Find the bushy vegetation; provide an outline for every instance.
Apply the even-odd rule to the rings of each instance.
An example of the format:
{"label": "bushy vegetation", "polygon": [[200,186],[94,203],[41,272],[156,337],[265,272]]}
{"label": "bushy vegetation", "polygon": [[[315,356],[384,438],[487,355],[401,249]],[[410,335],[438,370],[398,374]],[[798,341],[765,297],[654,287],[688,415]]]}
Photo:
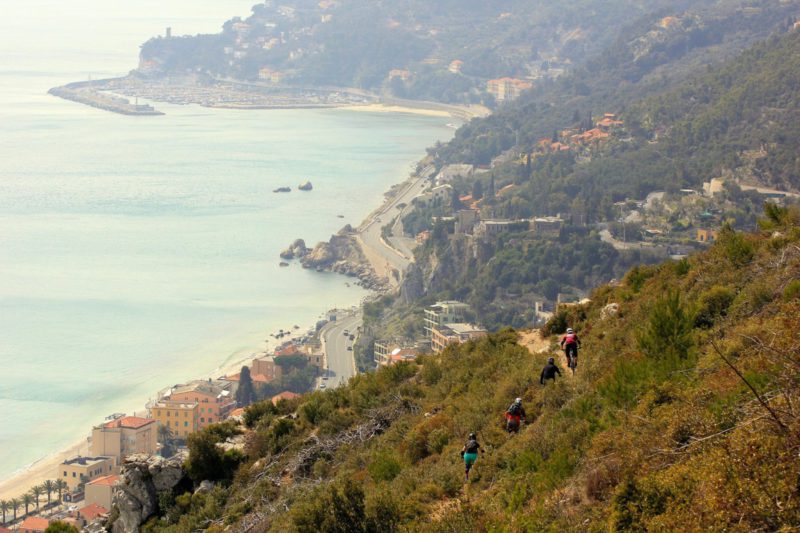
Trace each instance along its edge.
{"label": "bushy vegetation", "polygon": [[[354,378],[347,387],[307,395],[274,408],[256,404],[247,409],[247,456],[237,470],[229,491],[183,497],[185,515],[170,520],[175,531],[185,531],[205,517],[213,530],[239,522],[270,531],[467,531],[780,530],[800,523],[797,450],[800,445],[800,385],[799,300],[795,288],[800,277],[800,229],[797,210],[777,208],[765,223],[770,229],[758,235],[740,235],[753,252],[748,262],[732,261],[724,241],[687,260],[640,268],[626,276],[619,285],[598,287],[588,304],[570,306],[549,328],[554,335],[567,323],[579,330],[583,343],[577,375],[541,387],[537,376],[550,352],[533,354],[517,343],[518,333],[508,328],[483,339]],[[516,437],[505,434],[502,416],[509,402],[516,396],[523,397],[529,422]],[[484,449],[467,484],[458,452],[469,432],[476,432]],[[606,312],[609,303],[619,304],[617,313]]]}

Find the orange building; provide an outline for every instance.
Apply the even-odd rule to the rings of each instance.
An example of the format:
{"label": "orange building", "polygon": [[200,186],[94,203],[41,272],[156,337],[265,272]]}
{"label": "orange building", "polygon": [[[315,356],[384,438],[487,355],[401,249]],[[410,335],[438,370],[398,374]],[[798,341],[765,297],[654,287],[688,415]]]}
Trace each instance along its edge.
{"label": "orange building", "polygon": [[697,241],[704,243],[710,243],[715,242],[718,238],[718,230],[701,229],[697,229]]}
{"label": "orange building", "polygon": [[88,505],[96,505],[106,509],[111,509],[113,491],[120,479],[119,475],[109,475],[97,478],[87,483],[84,488],[85,497],[84,502]]}
{"label": "orange building", "polygon": [[161,426],[165,426],[169,428],[174,436],[185,439],[188,435],[198,430],[198,424],[199,402],[183,402],[177,401],[163,400],[150,407],[151,415],[157,422]]}
{"label": "orange building", "polygon": [[215,382],[199,380],[176,387],[169,392],[164,398],[170,401],[189,404],[194,403],[198,404],[197,428],[202,429],[213,423],[221,422],[235,406],[235,400],[229,389]]}
{"label": "orange building", "polygon": [[119,465],[125,456],[140,453],[154,454],[157,449],[157,425],[155,420],[151,419],[132,416],[124,416],[92,428],[92,435],[90,453],[97,456],[114,456]]}

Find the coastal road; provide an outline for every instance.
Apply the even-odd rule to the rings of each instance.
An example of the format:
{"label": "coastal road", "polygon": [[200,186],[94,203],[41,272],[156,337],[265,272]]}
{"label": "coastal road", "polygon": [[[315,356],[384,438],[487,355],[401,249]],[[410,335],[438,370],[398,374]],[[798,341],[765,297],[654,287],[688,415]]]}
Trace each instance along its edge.
{"label": "coastal road", "polygon": [[[329,377],[320,381],[328,387],[336,387],[347,382],[356,373],[355,368],[354,353],[352,349],[354,342],[349,339],[350,334],[355,334],[362,321],[362,316],[360,311],[350,315],[339,314],[339,319],[326,325],[321,334],[322,346],[328,371],[322,375]],[[345,335],[345,330],[350,333]]]}
{"label": "coastal road", "polygon": [[[426,180],[436,170],[431,166],[427,166],[423,171],[409,179],[398,194],[370,216],[360,228],[356,238],[370,263],[378,275],[386,276],[393,286],[398,286],[407,267],[413,260],[410,243],[405,241],[396,248],[381,237],[381,228],[392,221],[406,211],[414,198],[422,193],[428,184]],[[392,271],[397,271],[400,279],[395,278]],[[401,210],[398,206],[406,204]],[[402,236],[394,239],[402,239]]]}

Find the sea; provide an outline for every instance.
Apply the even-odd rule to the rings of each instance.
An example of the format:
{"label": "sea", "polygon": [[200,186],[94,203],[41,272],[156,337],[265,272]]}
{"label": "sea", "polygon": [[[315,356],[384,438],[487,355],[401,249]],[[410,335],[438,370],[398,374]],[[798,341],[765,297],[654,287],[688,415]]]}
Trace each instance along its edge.
{"label": "sea", "polygon": [[[90,428],[112,413],[142,410],[146,401],[166,386],[210,374],[263,348],[271,332],[311,327],[327,308],[353,306],[368,294],[343,276],[279,266],[279,252],[298,237],[312,245],[349,223],[355,226],[380,203],[387,188],[407,177],[426,147],[453,134],[443,117],[336,110],[277,110],[241,111],[155,103],[166,116],[129,118],[48,96],[47,89],[73,81],[123,75],[136,66],[140,44],[171,26],[173,35],[215,32],[232,15],[246,16],[255,0],[59,0],[4,0],[0,26],[0,481],[89,435]],[[307,179],[314,183],[312,192],[297,192],[296,186]],[[294,188],[290,194],[273,194],[280,185]]]}

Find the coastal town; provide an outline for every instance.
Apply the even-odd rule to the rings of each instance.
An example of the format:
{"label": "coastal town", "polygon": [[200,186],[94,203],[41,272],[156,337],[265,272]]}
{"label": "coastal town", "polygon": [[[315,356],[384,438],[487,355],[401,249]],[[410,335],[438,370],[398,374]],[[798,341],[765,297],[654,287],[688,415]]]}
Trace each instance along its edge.
{"label": "coastal town", "polygon": [[[343,369],[354,368],[352,346],[360,329],[352,311],[333,311],[317,325],[317,330],[281,343],[270,353],[257,353],[237,372],[213,378],[192,380],[163,389],[136,414],[113,413],[93,426],[86,442],[87,453],[67,458],[54,466],[46,479],[14,497],[0,500],[2,522],[0,532],[43,533],[52,522],[63,522],[79,529],[91,528],[92,522],[106,518],[111,508],[115,490],[120,482],[120,467],[126,459],[144,456],[185,457],[187,440],[194,434],[213,424],[230,420],[240,423],[247,406],[254,401],[268,400],[274,405],[297,398],[309,389],[324,390],[328,384],[344,384],[355,372],[339,375],[333,368],[341,368],[334,362],[328,363],[329,357],[345,358]],[[460,302],[448,301],[435,304],[426,311],[426,339],[413,346],[399,346],[390,342],[376,343],[376,364],[386,366],[413,359],[423,351],[440,352],[445,346],[486,336],[486,330],[465,321],[470,314],[469,306]],[[332,347],[341,336],[346,347],[343,353],[337,353]],[[298,374],[312,376],[309,381],[297,380]],[[343,332],[336,327],[341,323],[345,325]]]}
{"label": "coastal town", "polygon": [[[209,425],[228,420],[241,421],[246,407],[252,402],[266,400],[275,405],[292,400],[305,392],[339,386],[357,373],[354,350],[363,331],[360,309],[331,310],[308,331],[300,332],[298,326],[271,334],[277,345],[268,351],[256,353],[238,369],[216,377],[191,380],[165,388],[135,413],[112,413],[92,427],[83,447],[86,452],[71,456],[53,466],[46,479],[12,497],[0,499],[4,530],[42,533],[51,521],[63,521],[81,529],[108,514],[125,458],[143,454],[169,457],[185,455],[187,439]],[[435,231],[442,231],[451,245],[465,248],[478,260],[491,260],[486,248],[502,235],[513,234],[519,239],[558,239],[567,228],[588,225],[574,216],[546,215],[523,218],[494,218],[487,198],[501,199],[514,193],[516,185],[511,183],[477,194],[458,194],[454,191],[501,164],[522,164],[543,155],[571,151],[588,158],[601,145],[626,137],[624,122],[611,112],[594,119],[591,128],[562,130],[532,146],[529,151],[504,154],[487,168],[466,164],[447,164],[437,171],[431,164],[422,164],[406,183],[387,194],[387,202],[345,238],[360,248],[359,258],[369,275],[386,280],[378,287],[383,293],[399,287],[414,256],[414,249],[432,239]],[[705,183],[702,190],[655,191],[642,200],[628,199],[615,204],[620,224],[595,224],[591,229],[599,233],[600,239],[620,250],[640,249],[662,257],[680,258],[717,240],[722,210],[732,207],[721,196],[731,185],[757,197],[779,202],[797,197],[794,193],[737,183],[733,178],[717,177]],[[444,299],[424,308],[424,335],[413,337],[398,335],[371,341],[370,364],[379,367],[415,359],[420,354],[441,352],[448,346],[487,336],[487,329],[476,322],[474,310],[465,302]],[[584,298],[585,294],[559,293],[556,298],[534,301],[533,325],[545,323],[559,306],[570,305]],[[428,221],[432,228],[409,234],[402,221],[414,210],[437,213]],[[289,260],[312,257],[321,244],[311,251],[298,241],[281,256]],[[336,271],[336,254],[316,254],[325,258],[315,265]]]}

